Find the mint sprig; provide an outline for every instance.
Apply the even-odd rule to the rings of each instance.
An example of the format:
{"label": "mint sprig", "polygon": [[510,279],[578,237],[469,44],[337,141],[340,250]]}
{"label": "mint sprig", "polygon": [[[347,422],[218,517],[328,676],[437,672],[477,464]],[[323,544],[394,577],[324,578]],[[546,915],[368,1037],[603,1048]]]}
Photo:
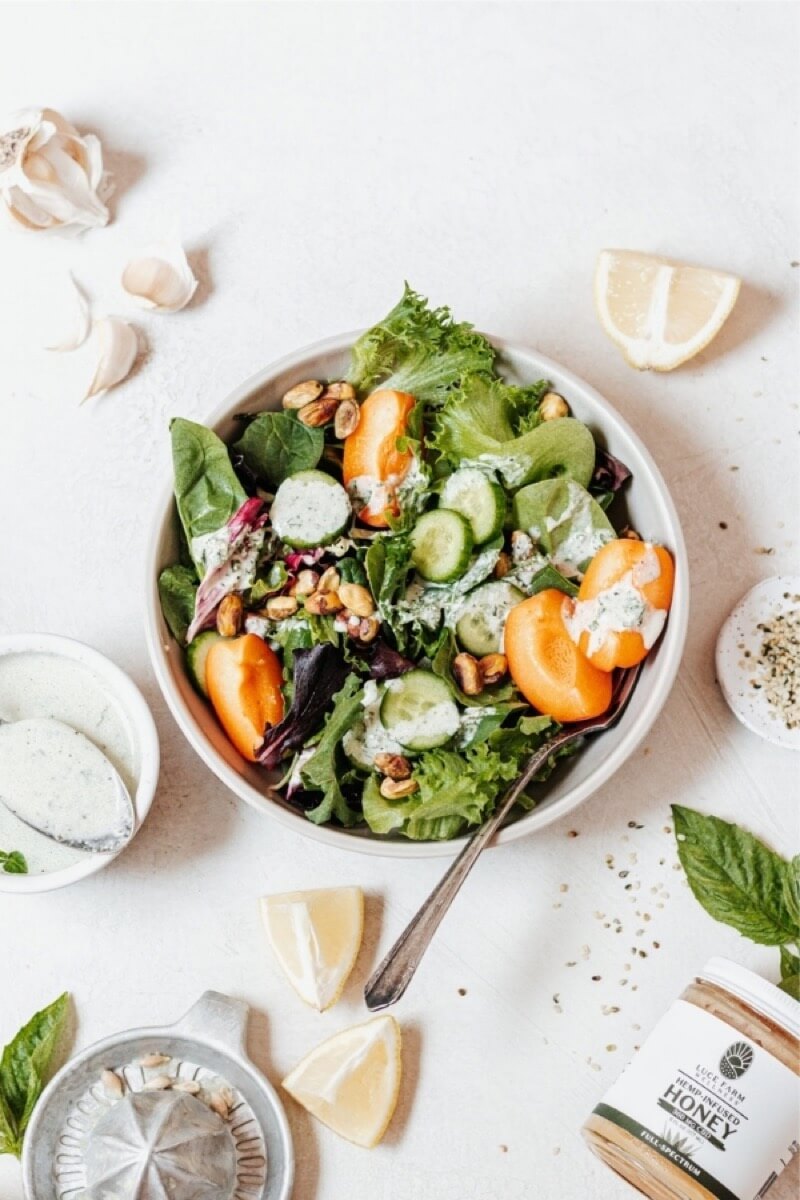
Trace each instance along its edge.
{"label": "mint sprig", "polygon": [[672,811],[679,858],[694,896],[713,918],[732,927],[757,944],[780,946],[781,988],[800,1000],[800,854],[787,861],[749,832],[738,825],[674,804]]}

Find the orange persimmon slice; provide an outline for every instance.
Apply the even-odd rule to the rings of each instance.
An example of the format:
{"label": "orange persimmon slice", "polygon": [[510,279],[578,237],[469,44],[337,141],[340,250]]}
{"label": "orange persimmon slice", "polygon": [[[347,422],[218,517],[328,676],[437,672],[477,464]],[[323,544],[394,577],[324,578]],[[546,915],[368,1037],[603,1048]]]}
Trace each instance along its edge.
{"label": "orange persimmon slice", "polygon": [[213,708],[225,732],[238,751],[249,761],[256,761],[256,753],[263,740],[266,728],[281,721],[284,714],[281,665],[278,657],[262,638],[255,634],[246,634],[235,638],[224,638],[214,643],[208,652],[205,681]]}
{"label": "orange persimmon slice", "polygon": [[398,450],[397,441],[406,433],[408,417],[416,402],[414,397],[407,393],[382,388],[372,393],[361,406],[359,423],[355,431],[344,440],[343,477],[345,486],[357,479],[363,478],[374,482],[373,501],[357,514],[363,523],[376,528],[388,528],[387,511],[394,516],[399,512],[396,494],[397,487],[410,468],[413,456],[410,450]]}

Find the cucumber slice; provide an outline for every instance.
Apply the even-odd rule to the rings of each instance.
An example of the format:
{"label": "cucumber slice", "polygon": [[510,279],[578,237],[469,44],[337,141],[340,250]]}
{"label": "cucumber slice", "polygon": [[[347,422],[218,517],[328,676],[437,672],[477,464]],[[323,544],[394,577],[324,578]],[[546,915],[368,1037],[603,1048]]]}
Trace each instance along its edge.
{"label": "cucumber slice", "polygon": [[509,583],[500,580],[489,582],[477,588],[469,594],[459,611],[455,629],[458,641],[469,653],[481,657],[488,654],[498,653],[501,649],[505,622],[510,610],[526,598],[521,590]]}
{"label": "cucumber slice", "polygon": [[352,519],[352,509],[347,493],[340,483],[325,472],[312,469],[298,472],[288,478],[279,486],[272,504],[270,516],[273,528],[280,539],[291,546],[299,548],[313,548],[333,542],[348,526]]}
{"label": "cucumber slice", "polygon": [[411,539],[412,550],[411,559],[419,574],[427,581],[437,583],[449,582],[461,576],[467,568],[473,548],[474,541],[469,522],[459,513],[443,507],[423,514],[418,520],[412,532]]}
{"label": "cucumber slice", "polygon": [[208,654],[213,644],[221,639],[221,635],[215,631],[209,630],[195,637],[186,650],[187,665],[194,686],[204,697],[209,698],[205,680],[206,665]]}
{"label": "cucumber slice", "polygon": [[466,467],[457,471],[447,479],[441,494],[442,507],[461,513],[470,524],[475,543],[482,544],[498,534],[503,526],[505,515],[505,495],[502,487],[484,472],[476,468]]}
{"label": "cucumber slice", "polygon": [[430,671],[415,669],[387,683],[380,710],[380,719],[384,727],[402,746],[412,750],[427,750],[444,744],[458,731],[460,724],[459,710],[445,681]]}

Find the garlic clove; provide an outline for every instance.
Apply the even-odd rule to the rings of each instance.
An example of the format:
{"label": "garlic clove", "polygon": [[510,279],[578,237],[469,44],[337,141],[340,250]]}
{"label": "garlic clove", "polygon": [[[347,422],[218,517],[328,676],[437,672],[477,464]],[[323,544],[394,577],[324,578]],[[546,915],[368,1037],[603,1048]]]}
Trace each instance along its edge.
{"label": "garlic clove", "polygon": [[59,304],[57,339],[44,348],[51,351],[73,351],[84,343],[91,329],[91,318],[88,300],[76,283],[71,274],[67,274],[63,292],[63,303]]}
{"label": "garlic clove", "polygon": [[56,111],[48,109],[29,109],[16,113],[0,124],[0,198],[9,216],[24,228],[38,230],[71,228],[78,230],[105,225],[110,217],[104,201],[108,195],[109,180],[103,170],[101,145],[94,135],[83,136]]}
{"label": "garlic clove", "polygon": [[138,354],[138,340],[134,328],[123,320],[113,317],[105,317],[93,323],[93,339],[96,345],[97,359],[96,367],[92,381],[81,403],[112,388],[124,380],[130,372]]}
{"label": "garlic clove", "polygon": [[179,311],[187,305],[195,293],[198,283],[191,270],[183,248],[177,243],[158,243],[145,248],[128,263],[122,274],[122,288],[143,307],[159,312],[169,313]]}

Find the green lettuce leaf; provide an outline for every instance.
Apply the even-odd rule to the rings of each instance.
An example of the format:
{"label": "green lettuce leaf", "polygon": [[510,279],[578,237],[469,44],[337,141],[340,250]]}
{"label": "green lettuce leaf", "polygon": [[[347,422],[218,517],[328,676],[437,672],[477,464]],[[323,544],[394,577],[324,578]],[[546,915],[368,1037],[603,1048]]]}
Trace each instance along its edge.
{"label": "green lettuce leaf", "polygon": [[553,565],[573,574],[583,569],[602,545],[615,538],[616,533],[602,508],[585,488],[572,479],[561,476],[528,485],[515,494],[512,507],[514,528],[528,532]]}
{"label": "green lettuce leaf", "polygon": [[431,447],[455,468],[465,461],[472,461],[497,471],[507,488],[514,489],[528,483],[561,474],[567,475],[585,487],[591,479],[595,460],[595,444],[591,432],[581,421],[568,417],[542,423],[518,435],[519,420],[516,414],[520,390],[497,380],[470,376],[457,390],[453,391],[437,416],[436,426],[429,440]]}
{"label": "green lettuce leaf", "polygon": [[64,993],[48,1007],[35,1014],[4,1049],[0,1061],[0,1153],[21,1154],[23,1137],[44,1082],[65,1023],[69,1005],[69,995]]}
{"label": "green lettuce leaf", "polygon": [[216,531],[226,524],[248,498],[232,466],[227,447],[213,431],[201,425],[182,418],[174,418],[170,424],[174,477],[174,490],[181,523],[189,546],[194,538]]}
{"label": "green lettuce leaf", "polygon": [[318,805],[306,813],[307,817],[316,824],[321,824],[335,818],[344,826],[352,826],[360,819],[360,815],[352,810],[340,786],[341,779],[346,769],[342,766],[340,744],[343,737],[360,715],[363,691],[361,680],[354,674],[350,674],[334,699],[334,706],[328,716],[312,756],[301,769],[301,778],[305,787],[312,791],[319,791],[324,794]]}
{"label": "green lettuce leaf", "polygon": [[233,446],[234,451],[241,454],[246,465],[260,481],[268,487],[276,488],[289,476],[299,471],[316,467],[322,455],[324,447],[324,429],[308,427],[298,420],[296,414],[287,412],[266,412],[258,415],[247,427],[243,435]]}
{"label": "green lettuce leaf", "polygon": [[800,926],[787,901],[787,876],[793,867],[753,835],[736,825],[682,806],[673,805],[672,810],[679,857],[694,896],[712,917],[731,926],[743,935],[760,944],[779,945],[796,942],[800,936]]}
{"label": "green lettuce leaf", "polygon": [[467,375],[491,374],[496,353],[487,339],[468,324],[455,322],[448,307],[430,308],[426,299],[415,292],[406,283],[402,299],[383,320],[364,333],[354,345],[347,379],[360,393],[367,393],[379,386],[408,392],[426,405],[437,405],[443,402],[449,391]]}
{"label": "green lettuce leaf", "polygon": [[185,636],[194,616],[195,608],[195,599],[198,585],[195,573],[191,568],[181,565],[174,565],[166,568],[160,573],[158,580],[158,590],[162,611],[166,622],[174,638],[181,644],[185,641]]}

